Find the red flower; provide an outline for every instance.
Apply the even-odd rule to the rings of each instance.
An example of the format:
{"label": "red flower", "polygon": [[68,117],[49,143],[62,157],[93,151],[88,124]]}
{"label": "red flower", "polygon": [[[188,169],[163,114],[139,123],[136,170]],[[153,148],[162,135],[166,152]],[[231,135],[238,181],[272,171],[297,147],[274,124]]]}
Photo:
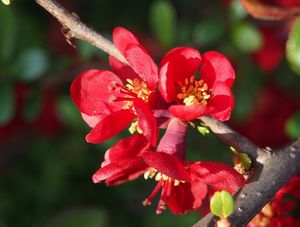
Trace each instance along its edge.
{"label": "red flower", "polygon": [[261,48],[256,52],[252,55],[254,59],[262,70],[269,72],[277,68],[283,58],[284,54],[285,44],[287,36],[286,34],[288,30],[284,26],[280,25],[282,26],[278,26],[270,28],[260,28],[263,39],[263,44]]}
{"label": "red flower", "polygon": [[[179,47],[168,52],[162,60],[159,78],[159,89],[164,99],[169,103],[172,103],[168,110],[175,116],[183,120],[192,120],[208,114],[217,119],[223,121],[229,119],[234,103],[234,99],[230,89],[235,78],[235,73],[230,63],[226,57],[217,52],[211,51],[207,52],[201,57],[199,52],[193,48],[183,47]],[[200,66],[200,79],[195,76],[198,70]]]}
{"label": "red flower", "polygon": [[195,162],[189,163],[184,160],[185,152],[186,126],[179,119],[172,119],[163,138],[161,140],[156,152],[152,152],[146,139],[143,139],[143,135],[135,135],[119,141],[111,148],[106,152],[104,161],[101,168],[93,175],[93,182],[98,183],[104,180],[107,185],[115,185],[123,182],[127,180],[132,180],[143,174],[145,179],[154,178],[158,183],[148,198],[143,201],[143,205],[150,205],[156,194],[161,190],[161,194],[156,211],[158,215],[168,206],[173,213],[179,214],[183,214],[188,211],[195,210],[201,207],[203,199],[207,196],[218,190],[226,190],[234,193],[240,186],[244,184],[244,178],[232,168],[222,163],[208,162]]}
{"label": "red flower", "polygon": [[108,139],[116,135],[134,121],[130,129],[131,132],[137,131],[142,132],[152,145],[156,145],[157,135],[157,129],[156,122],[149,104],[153,94],[155,94],[154,90],[158,80],[158,76],[157,67],[133,34],[121,27],[117,27],[113,33],[113,40],[114,44],[125,57],[129,64],[127,65],[110,56],[110,62],[113,72],[102,70],[91,69],[83,73],[74,80],[71,87],[71,96],[74,102],[81,113],[84,120],[93,128],[86,138],[87,141],[93,143],[99,143]]}

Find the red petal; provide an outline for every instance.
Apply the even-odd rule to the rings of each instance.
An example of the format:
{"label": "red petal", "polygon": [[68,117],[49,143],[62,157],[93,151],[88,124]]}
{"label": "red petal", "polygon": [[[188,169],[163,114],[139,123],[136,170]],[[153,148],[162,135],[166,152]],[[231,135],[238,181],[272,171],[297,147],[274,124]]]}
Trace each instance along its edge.
{"label": "red petal", "polygon": [[236,192],[238,188],[245,184],[245,180],[242,175],[241,175],[235,170],[231,167],[225,164],[216,162],[196,162],[191,164],[191,174],[192,180],[200,179],[207,184],[213,189],[212,192],[220,190],[226,190],[232,193]]}
{"label": "red petal", "polygon": [[197,105],[192,105],[188,106],[184,105],[173,105],[169,107],[169,111],[175,116],[185,121],[192,120],[200,117],[206,114],[207,107],[203,105],[199,104],[195,104]]}
{"label": "red petal", "polygon": [[225,83],[221,82],[216,82],[213,87],[212,90],[213,96],[210,101],[209,99],[208,107],[209,111],[207,112],[213,117],[221,121],[224,121],[229,119],[233,108],[234,106],[234,98],[232,93],[230,89]]}
{"label": "red petal", "polygon": [[129,65],[121,62],[115,58],[111,56],[109,56],[109,63],[114,73],[120,77],[124,82],[128,79],[134,80],[135,79],[139,79],[139,77]]}
{"label": "red petal", "polygon": [[175,86],[174,78],[172,76],[171,71],[169,68],[169,62],[168,62],[162,66],[159,73],[159,89],[162,96],[165,100],[167,102],[169,102],[173,101],[176,97],[177,96],[177,92]]}
{"label": "red petal", "polygon": [[161,62],[161,67],[164,67],[165,64],[169,63],[168,70],[166,73],[166,77],[172,77],[174,81],[176,81],[182,83],[184,82],[185,78],[189,78],[197,72],[199,67],[201,63],[201,57],[199,52],[195,49],[188,47],[177,47],[168,52],[164,57]]}
{"label": "red petal", "polygon": [[101,114],[107,110],[117,110],[121,108],[122,103],[109,103],[109,101],[112,97],[116,97],[118,94],[110,88],[114,84],[122,84],[121,80],[114,74],[110,71],[96,70],[92,69],[87,71],[83,73],[74,80],[71,86],[71,97],[74,102],[80,111],[88,115],[92,116]]}
{"label": "red petal", "polygon": [[105,118],[94,127],[86,137],[87,142],[94,143],[100,143],[106,140],[111,138],[116,135],[129,125],[136,116],[133,114],[131,110],[120,110],[120,111],[112,113]]}
{"label": "red petal", "polygon": [[162,152],[170,154],[182,159],[186,158],[185,157],[186,151],[186,140],[187,126],[180,120],[176,118],[172,118],[169,123],[166,131],[159,144],[157,148],[157,152]]}
{"label": "red petal", "polygon": [[111,163],[111,162],[115,162],[122,159],[130,158],[134,158],[141,155],[146,152],[147,148],[149,147],[149,143],[148,142],[144,136],[140,134],[136,134],[127,138],[119,140],[118,142],[114,144],[111,148],[106,151],[105,156],[105,160],[102,162],[101,167],[103,167]]}
{"label": "red petal", "polygon": [[207,186],[201,181],[194,181],[196,182],[191,182],[181,183],[173,188],[172,193],[165,201],[169,207],[172,212],[176,214],[184,214],[188,211],[196,210],[196,209],[200,208],[202,204],[202,200],[206,197],[207,193]]}
{"label": "red petal", "polygon": [[128,46],[124,53],[125,57],[127,60],[129,64],[140,77],[142,80],[146,81],[150,88],[153,89],[157,83],[158,81],[158,70],[156,65],[153,61],[151,57],[147,54],[141,46],[132,44]]}
{"label": "red petal", "polygon": [[140,44],[138,40],[131,32],[124,28],[120,27],[116,27],[113,32],[113,42],[114,44],[120,52],[124,55],[124,52],[127,47],[132,44]]}
{"label": "red petal", "polygon": [[127,180],[131,180],[136,178],[140,175],[148,168],[142,160],[141,158],[134,158],[130,159],[123,159],[105,166],[101,168],[94,174],[92,178],[94,183],[99,183],[104,180],[106,180],[107,185],[114,185],[119,184]]}
{"label": "red petal", "polygon": [[202,79],[207,83],[209,87],[212,87],[216,81],[226,82],[227,86],[231,87],[235,78],[235,73],[233,68],[231,64],[227,58],[223,55],[217,52],[213,51],[208,51],[210,52],[206,52],[203,56],[203,63],[201,67],[200,74]]}
{"label": "red petal", "polygon": [[108,115],[104,115],[90,116],[83,113],[81,113],[81,115],[84,121],[92,128],[93,128],[106,116]]}
{"label": "red petal", "polygon": [[156,121],[152,112],[147,104],[139,99],[135,99],[133,103],[138,119],[138,125],[141,129],[143,132],[143,134],[148,140],[151,144],[152,146],[156,146],[157,141],[158,137],[158,129]]}
{"label": "red petal", "polygon": [[188,171],[184,168],[187,166],[186,162],[173,156],[166,153],[160,152],[150,152],[143,154],[143,158],[146,163],[149,167],[155,168],[157,171],[162,173],[174,179],[176,179],[186,181],[190,181],[190,175]]}

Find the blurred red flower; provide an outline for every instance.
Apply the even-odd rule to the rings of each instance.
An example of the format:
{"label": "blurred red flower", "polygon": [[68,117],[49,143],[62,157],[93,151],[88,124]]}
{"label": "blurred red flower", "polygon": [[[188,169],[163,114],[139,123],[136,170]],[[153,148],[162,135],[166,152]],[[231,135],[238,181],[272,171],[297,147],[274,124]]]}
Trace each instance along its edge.
{"label": "blurred red flower", "polygon": [[[192,120],[208,114],[219,120],[224,121],[229,119],[234,103],[234,99],[230,89],[235,78],[235,73],[230,63],[226,57],[217,52],[211,51],[207,52],[201,57],[199,52],[195,49],[187,47],[181,47],[173,49],[166,54],[162,60],[159,78],[159,88],[162,95],[166,102],[170,103],[169,111],[177,117],[183,120]],[[200,67],[200,79],[195,76]]]}

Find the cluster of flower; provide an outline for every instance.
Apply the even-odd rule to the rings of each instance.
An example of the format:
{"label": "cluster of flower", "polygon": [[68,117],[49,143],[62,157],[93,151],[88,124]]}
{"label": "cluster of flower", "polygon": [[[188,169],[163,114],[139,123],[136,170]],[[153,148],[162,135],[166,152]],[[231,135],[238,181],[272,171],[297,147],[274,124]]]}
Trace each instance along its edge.
{"label": "cluster of flower", "polygon": [[[217,52],[209,51],[202,55],[195,49],[188,47],[180,47],[172,49],[163,58],[159,69],[134,35],[124,28],[118,27],[113,32],[113,43],[127,61],[126,65],[110,55],[109,61],[112,71],[91,69],[78,76],[73,82],[71,88],[71,97],[77,107],[80,111],[83,118],[92,129],[85,139],[91,143],[99,143],[109,139],[116,135],[128,126],[132,136],[120,140],[107,151],[100,168],[93,176],[93,182],[98,183],[104,180],[108,186],[115,185],[138,178],[141,174],[146,179],[152,178],[156,180],[157,184],[150,196],[143,201],[143,205],[150,205],[156,194],[161,190],[161,195],[155,212],[159,214],[168,207],[173,213],[180,214],[199,209],[207,198],[219,190],[226,190],[233,193],[245,183],[244,177],[231,167],[225,164],[216,162],[189,162],[185,160],[187,128],[192,120],[196,120],[205,115],[209,115],[221,121],[228,120],[234,105],[234,100],[231,89],[235,76],[234,70],[227,58]],[[159,130],[167,129],[159,141]],[[200,76],[196,75],[200,68]]]}

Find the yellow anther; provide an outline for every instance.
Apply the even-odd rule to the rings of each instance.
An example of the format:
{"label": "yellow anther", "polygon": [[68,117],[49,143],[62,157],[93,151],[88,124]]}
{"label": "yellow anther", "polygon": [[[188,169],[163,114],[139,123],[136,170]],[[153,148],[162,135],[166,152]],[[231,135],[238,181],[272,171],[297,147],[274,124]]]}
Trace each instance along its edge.
{"label": "yellow anther", "polygon": [[174,186],[178,186],[180,184],[180,180],[175,180],[174,182]]}
{"label": "yellow anther", "polygon": [[157,173],[155,177],[156,182],[157,181],[160,181],[162,177],[162,174],[161,173]]}
{"label": "yellow anther", "polygon": [[202,80],[197,79],[193,76],[188,79],[186,77],[185,81],[185,85],[181,87],[181,92],[177,96],[178,99],[183,100],[184,105],[189,105],[200,104],[205,105],[208,103],[205,101],[211,98],[211,94],[208,90],[208,85]]}
{"label": "yellow anther", "polygon": [[138,122],[137,121],[133,121],[135,122],[132,122],[131,126],[129,127],[129,131],[132,135],[133,134],[136,132],[139,132],[137,133],[142,134],[143,133],[142,129],[138,126]]}

